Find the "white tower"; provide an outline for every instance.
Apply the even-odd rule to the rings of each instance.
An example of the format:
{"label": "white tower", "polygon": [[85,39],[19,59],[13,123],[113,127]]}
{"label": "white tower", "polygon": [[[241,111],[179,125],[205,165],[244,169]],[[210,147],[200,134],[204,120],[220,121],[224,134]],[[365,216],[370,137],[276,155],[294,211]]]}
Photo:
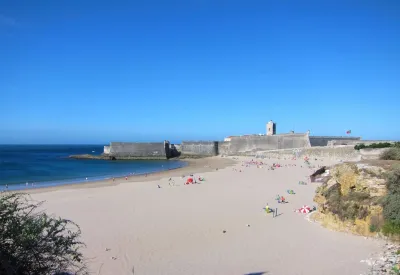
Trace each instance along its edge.
{"label": "white tower", "polygon": [[276,133],[276,123],[275,123],[271,120],[267,123],[266,128],[266,134],[269,135],[275,135]]}

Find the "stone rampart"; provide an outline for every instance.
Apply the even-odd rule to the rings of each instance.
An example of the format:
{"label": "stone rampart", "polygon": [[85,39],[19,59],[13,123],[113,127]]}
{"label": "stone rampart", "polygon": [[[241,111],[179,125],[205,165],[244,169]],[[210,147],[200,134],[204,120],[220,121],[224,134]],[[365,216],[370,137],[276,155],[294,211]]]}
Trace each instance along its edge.
{"label": "stone rampart", "polygon": [[122,158],[155,159],[166,159],[170,157],[169,142],[162,142],[144,143],[122,142],[111,142],[110,145],[109,155],[118,158]]}
{"label": "stone rampart", "polygon": [[364,160],[379,159],[380,155],[384,152],[388,150],[390,148],[363,148],[365,149],[360,149],[359,151],[361,155],[361,159]]}
{"label": "stone rampart", "polygon": [[214,156],[218,155],[218,142],[212,141],[183,141],[180,146],[180,150],[182,155],[205,156]]}
{"label": "stone rampart", "polygon": [[254,135],[248,136],[232,137],[230,141],[220,142],[219,145],[219,154],[224,155],[239,155],[249,153],[253,153],[258,151],[273,150],[281,149],[298,148],[307,148],[311,146],[309,141],[308,134],[281,134],[283,135],[262,136]]}
{"label": "stone rampart", "polygon": [[104,148],[103,153],[107,155],[110,154],[110,146],[104,146]]}
{"label": "stone rampart", "polygon": [[328,146],[328,144],[337,145],[348,145],[352,144],[354,145],[360,142],[361,137],[356,137],[336,136],[309,136],[310,143],[312,147],[319,146]]}
{"label": "stone rampart", "polygon": [[294,158],[292,157],[301,158],[307,157],[312,158],[323,158],[333,160],[352,161],[356,161],[361,160],[361,156],[360,152],[354,149],[353,146],[338,146],[336,147],[319,147],[303,148],[291,149],[277,150],[261,151],[252,155],[248,154],[246,155],[251,156],[265,158]]}

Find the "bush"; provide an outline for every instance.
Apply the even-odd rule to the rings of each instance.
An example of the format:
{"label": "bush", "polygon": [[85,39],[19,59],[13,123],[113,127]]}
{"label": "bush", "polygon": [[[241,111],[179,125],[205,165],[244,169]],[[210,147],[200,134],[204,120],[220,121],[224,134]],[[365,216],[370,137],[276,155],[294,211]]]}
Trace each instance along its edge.
{"label": "bush", "polygon": [[393,165],[391,171],[389,171],[386,175],[386,185],[389,194],[400,194],[400,165]]}
{"label": "bush", "polygon": [[394,224],[396,224],[400,226],[400,194],[389,194],[387,196],[383,206],[384,207],[383,212],[386,221],[388,221]]}
{"label": "bush", "polygon": [[332,213],[338,216],[339,219],[343,221],[346,220],[364,219],[369,213],[368,208],[362,206],[365,204],[369,204],[370,195],[362,192],[351,191],[347,196],[343,196],[340,191],[340,184],[336,183],[338,184],[333,185],[323,193],[327,200],[327,205]]}
{"label": "bush", "polygon": [[79,239],[81,233],[78,226],[71,221],[64,219],[51,217],[42,212],[37,212],[38,207],[43,203],[32,202],[24,193],[0,193],[0,274],[18,275],[33,274],[47,275],[62,274],[87,274],[82,254],[79,250],[85,245]]}
{"label": "bush", "polygon": [[376,215],[371,215],[370,220],[370,232],[379,232],[382,227],[384,223],[383,217],[379,214],[378,215],[374,214]]}
{"label": "bush", "polygon": [[355,145],[354,148],[356,150],[358,150],[366,148],[378,149],[381,148],[399,147],[400,147],[400,142],[391,143],[387,142],[382,142],[384,143],[373,143],[369,145],[366,145],[362,143]]}
{"label": "bush", "polygon": [[355,145],[354,149],[357,150],[363,149],[366,148],[366,145],[362,143],[360,144]]}
{"label": "bush", "polygon": [[383,202],[383,212],[385,220],[385,223],[383,227],[383,232],[388,235],[400,234],[400,166],[398,165],[393,166],[391,171],[386,174],[386,184],[388,191],[388,193],[385,198]]}
{"label": "bush", "polygon": [[400,225],[398,224],[393,223],[389,221],[387,223],[386,221],[382,228],[382,232],[386,235],[400,235]]}
{"label": "bush", "polygon": [[380,159],[385,160],[400,160],[400,147],[393,147],[386,150],[381,154]]}
{"label": "bush", "polygon": [[370,232],[374,233],[375,232],[379,231],[378,227],[374,224],[371,224],[369,227]]}
{"label": "bush", "polygon": [[387,142],[383,143],[373,143],[367,147],[377,149],[380,148],[387,148],[392,147],[392,144],[390,143]]}

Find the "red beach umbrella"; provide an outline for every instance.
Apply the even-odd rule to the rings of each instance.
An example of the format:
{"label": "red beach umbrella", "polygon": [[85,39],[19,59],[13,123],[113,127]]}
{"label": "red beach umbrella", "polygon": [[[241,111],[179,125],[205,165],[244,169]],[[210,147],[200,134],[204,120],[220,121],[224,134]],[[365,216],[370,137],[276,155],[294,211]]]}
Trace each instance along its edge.
{"label": "red beach umbrella", "polygon": [[193,178],[188,178],[186,184],[193,183]]}
{"label": "red beach umbrella", "polygon": [[299,209],[300,214],[301,213],[305,213],[305,214],[310,212],[311,210],[311,208],[309,206],[305,205]]}

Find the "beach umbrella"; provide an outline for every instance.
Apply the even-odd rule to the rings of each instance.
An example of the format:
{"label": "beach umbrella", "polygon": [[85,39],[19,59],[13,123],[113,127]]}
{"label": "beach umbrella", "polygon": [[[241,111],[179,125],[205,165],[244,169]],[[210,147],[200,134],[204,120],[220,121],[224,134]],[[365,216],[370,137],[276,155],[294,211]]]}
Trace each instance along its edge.
{"label": "beach umbrella", "polygon": [[299,212],[302,213],[308,213],[312,210],[311,209],[309,206],[305,205],[299,209]]}
{"label": "beach umbrella", "polygon": [[189,184],[189,183],[193,183],[193,178],[188,178],[186,183]]}

